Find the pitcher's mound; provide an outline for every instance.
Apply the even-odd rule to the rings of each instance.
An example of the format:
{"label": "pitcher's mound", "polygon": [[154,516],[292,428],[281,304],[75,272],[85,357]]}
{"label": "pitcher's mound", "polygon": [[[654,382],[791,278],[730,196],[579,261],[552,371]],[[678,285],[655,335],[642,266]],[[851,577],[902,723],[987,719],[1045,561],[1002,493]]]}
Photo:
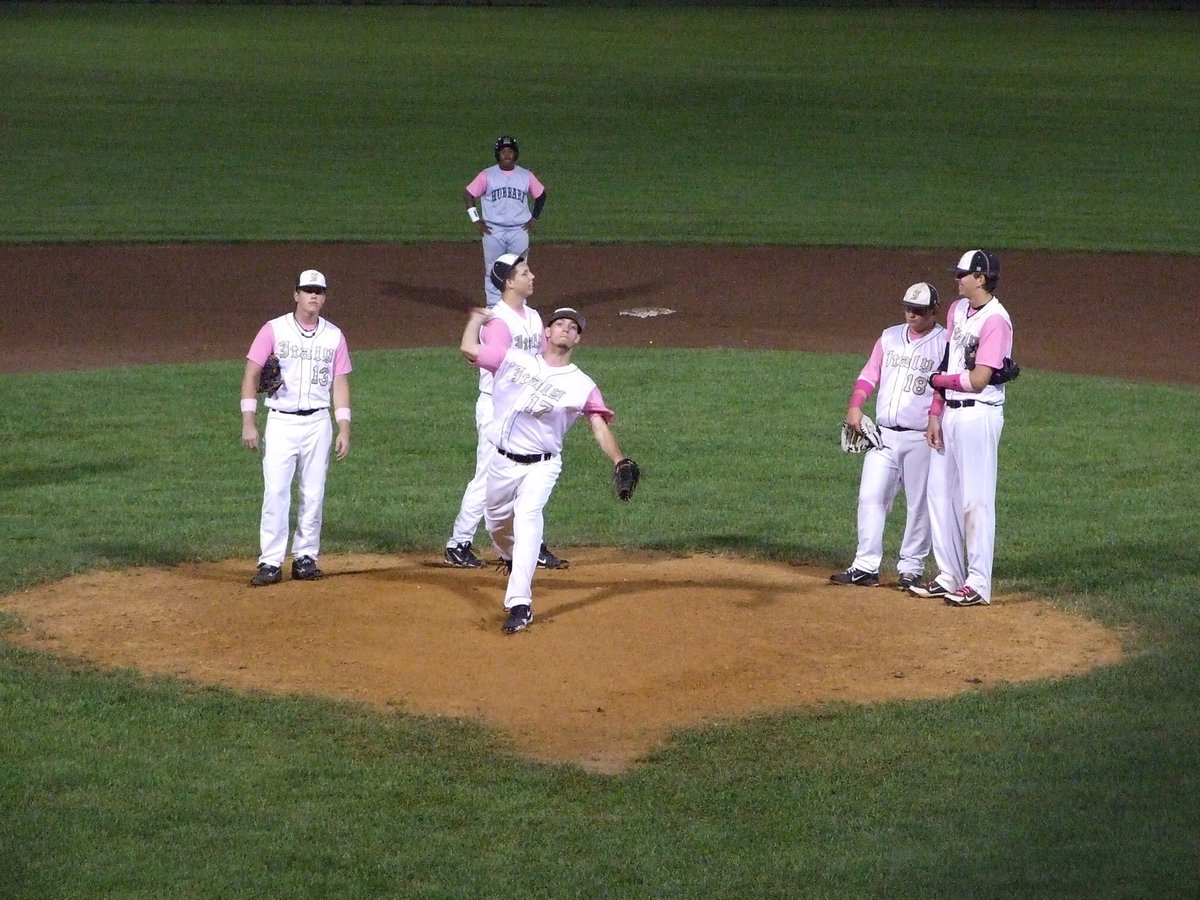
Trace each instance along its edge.
{"label": "pitcher's mound", "polygon": [[246,689],[325,695],[415,713],[480,720],[504,733],[517,749],[537,759],[572,762],[593,771],[618,772],[663,741],[673,729],[820,702],[940,697],[998,683],[1071,675],[1122,658],[1120,637],[1099,625],[1030,599],[996,598],[991,607],[957,609],[892,589],[839,587],[827,584],[829,571],[735,558],[593,548],[554,548],[571,561],[568,570],[537,571],[533,625],[510,637],[501,634],[505,577],[493,569],[461,570],[444,567],[439,557],[323,556],[324,580],[251,588],[252,560],[85,574],[0,599],[0,607],[18,613],[26,627],[8,636],[17,643],[96,662]]}

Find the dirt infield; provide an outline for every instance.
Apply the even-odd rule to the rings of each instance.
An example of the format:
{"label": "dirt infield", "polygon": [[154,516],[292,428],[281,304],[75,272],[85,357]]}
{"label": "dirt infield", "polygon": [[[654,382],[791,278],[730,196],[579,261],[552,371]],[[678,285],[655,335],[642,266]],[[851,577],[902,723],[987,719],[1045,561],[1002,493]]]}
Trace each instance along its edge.
{"label": "dirt infield", "polygon": [[[534,626],[512,638],[501,636],[503,581],[495,572],[447,570],[436,557],[325,556],[323,581],[249,589],[252,560],[82,575],[0,599],[27,624],[9,636],[15,642],[93,661],[248,689],[330,695],[390,709],[481,720],[502,731],[517,749],[539,759],[569,761],[595,771],[620,772],[679,728],[828,700],[859,702],[941,696],[1004,682],[1069,675],[1121,659],[1119,636],[1032,598],[998,596],[990,608],[958,610],[888,589],[835,588],[826,583],[829,572],[756,561],[555,547],[573,562],[568,570],[537,573]],[[13,335],[0,372],[241,358],[258,325],[290,303],[290,277],[304,267],[319,267],[332,281],[327,313],[350,335],[352,350],[456,345],[465,310],[480,296],[481,266],[476,244],[410,246],[281,244],[0,247],[0,263],[11,277]],[[956,251],[535,245],[530,264],[538,278],[534,306],[574,304],[589,317],[589,346],[741,347],[866,353],[882,328],[900,320],[899,299],[908,283],[927,279],[949,297]],[[1019,361],[1027,368],[1197,384],[1200,305],[1179,302],[1200,275],[1200,259],[1117,255],[1004,253],[1001,293],[1015,320]],[[1138,323],[1155,322],[1155,353],[1138,352],[1130,311],[1136,306]],[[647,308],[673,311],[650,318],[629,314]]]}

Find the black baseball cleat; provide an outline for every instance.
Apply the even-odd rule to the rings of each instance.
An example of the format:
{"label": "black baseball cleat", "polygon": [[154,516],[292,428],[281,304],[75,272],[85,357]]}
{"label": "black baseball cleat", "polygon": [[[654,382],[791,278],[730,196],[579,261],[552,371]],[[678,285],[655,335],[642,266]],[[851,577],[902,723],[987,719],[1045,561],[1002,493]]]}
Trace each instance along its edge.
{"label": "black baseball cleat", "polygon": [[533,617],[530,605],[521,604],[523,605],[517,605],[509,609],[507,617],[502,629],[504,634],[513,634],[527,628],[530,624]]}
{"label": "black baseball cleat", "polygon": [[323,577],[323,572],[318,568],[316,560],[309,556],[305,555],[293,561],[291,571],[292,580],[315,580]]}
{"label": "black baseball cleat", "polygon": [[988,600],[984,599],[978,592],[968,586],[964,586],[954,593],[948,594],[943,598],[946,604],[957,607],[964,607],[980,605],[990,605]]}
{"label": "black baseball cleat", "polygon": [[444,563],[449,566],[461,568],[480,568],[485,564],[473,552],[471,542],[461,542],[453,546],[445,548]]}
{"label": "black baseball cleat", "polygon": [[920,584],[920,575],[912,573],[900,573],[896,587],[900,591],[906,591]]}
{"label": "black baseball cleat", "polygon": [[537,565],[538,567],[550,569],[567,568],[569,564],[567,560],[556,557],[548,548],[544,541],[541,545]]}
{"label": "black baseball cleat", "polygon": [[879,574],[851,568],[842,572],[831,575],[829,580],[831,584],[874,587],[879,585]]}
{"label": "black baseball cleat", "polygon": [[945,588],[934,578],[922,584],[916,584],[910,587],[909,591],[912,595],[923,598],[943,598],[949,595],[950,591]]}
{"label": "black baseball cleat", "polygon": [[280,566],[274,566],[263,563],[259,563],[256,574],[251,578],[250,583],[253,586],[265,586],[282,582],[282,572]]}

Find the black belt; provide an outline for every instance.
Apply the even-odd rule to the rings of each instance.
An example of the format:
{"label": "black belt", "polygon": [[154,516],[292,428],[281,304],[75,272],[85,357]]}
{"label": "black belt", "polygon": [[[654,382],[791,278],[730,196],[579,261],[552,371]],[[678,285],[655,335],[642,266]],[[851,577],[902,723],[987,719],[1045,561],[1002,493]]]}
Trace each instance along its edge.
{"label": "black belt", "polygon": [[501,455],[520,464],[527,465],[545,461],[551,459],[555,454],[551,453],[531,454],[524,455],[520,454],[514,454],[497,447],[497,452]]}
{"label": "black belt", "polygon": [[977,405],[992,406],[997,406],[1001,404],[969,399],[967,400],[946,400],[946,406],[950,408],[969,408]]}
{"label": "black belt", "polygon": [[897,426],[888,426],[880,426],[888,430],[891,430],[899,432],[908,432],[913,431],[924,430]]}
{"label": "black belt", "polygon": [[291,415],[308,416],[324,410],[319,408],[317,409],[310,409],[289,411],[287,410],[277,409],[274,411],[281,413]]}

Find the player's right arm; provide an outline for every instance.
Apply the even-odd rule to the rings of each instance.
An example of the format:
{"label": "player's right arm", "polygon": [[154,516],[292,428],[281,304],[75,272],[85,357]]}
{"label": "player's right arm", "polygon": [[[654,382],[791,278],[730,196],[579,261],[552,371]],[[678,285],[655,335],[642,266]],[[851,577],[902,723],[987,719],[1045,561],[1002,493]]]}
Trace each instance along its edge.
{"label": "player's right arm", "polygon": [[479,360],[479,356],[483,346],[480,339],[481,328],[490,315],[489,309],[476,307],[471,309],[464,330],[460,344],[460,351],[470,364],[477,365]]}
{"label": "player's right arm", "polygon": [[490,233],[490,228],[487,223],[482,217],[481,212],[477,205],[477,200],[485,194],[487,184],[485,172],[481,171],[472,182],[464,188],[463,197],[469,218],[474,224],[478,232],[482,235]]}
{"label": "player's right arm", "polygon": [[247,358],[240,395],[242,403],[242,444],[249,449],[258,449],[259,434],[256,424],[254,409],[257,403],[257,391],[262,365]]}

